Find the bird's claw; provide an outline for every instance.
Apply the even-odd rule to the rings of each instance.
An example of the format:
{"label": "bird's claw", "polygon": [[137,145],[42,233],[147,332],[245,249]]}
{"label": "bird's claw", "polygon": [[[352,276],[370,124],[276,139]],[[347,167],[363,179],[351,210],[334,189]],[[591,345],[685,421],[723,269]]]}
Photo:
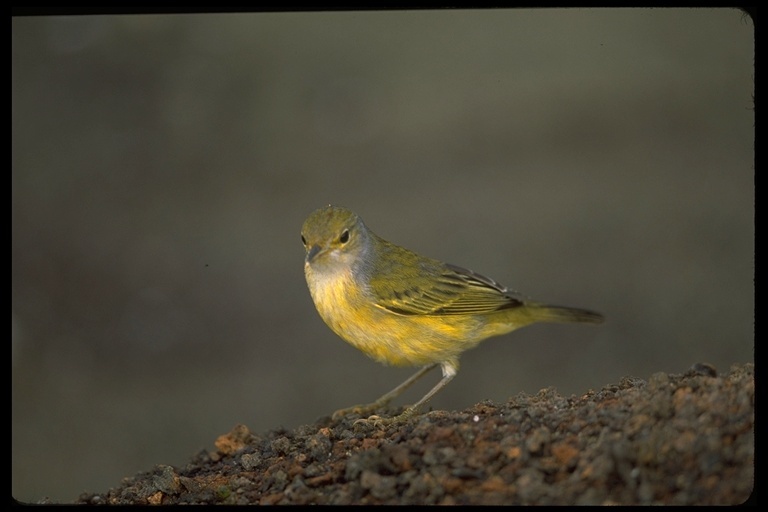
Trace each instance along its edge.
{"label": "bird's claw", "polygon": [[367,426],[375,428],[383,429],[393,424],[397,424],[399,416],[388,418],[381,417],[377,415],[373,415],[366,418],[361,418],[353,422],[353,427],[358,428],[363,426]]}
{"label": "bird's claw", "polygon": [[381,417],[377,415],[373,415],[366,418],[361,418],[353,422],[353,427],[368,426],[383,429],[387,427],[401,425],[407,422],[415,413],[415,409],[408,408],[401,414],[391,417]]}
{"label": "bird's claw", "polygon": [[358,405],[338,410],[333,413],[331,417],[335,422],[350,414],[357,414],[363,416],[372,412],[376,410],[376,406],[373,404],[368,404],[364,405]]}

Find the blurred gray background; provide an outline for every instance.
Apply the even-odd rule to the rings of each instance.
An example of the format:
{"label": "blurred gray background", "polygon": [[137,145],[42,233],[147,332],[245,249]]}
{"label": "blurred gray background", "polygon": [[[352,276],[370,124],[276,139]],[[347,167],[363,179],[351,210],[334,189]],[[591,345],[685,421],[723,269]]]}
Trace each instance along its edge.
{"label": "blurred gray background", "polygon": [[[499,401],[554,385],[565,396],[599,388],[629,375],[647,379],[654,372],[682,373],[694,362],[709,362],[725,373],[731,364],[752,361],[754,312],[753,23],[742,11],[719,9],[570,9],[103,16],[12,18],[12,495],[19,500],[73,501],[83,491],[99,492],[157,464],[181,465],[239,422],[256,432],[306,424],[341,407],[373,400],[414,371],[378,365],[335,336],[318,317],[304,282],[300,226],[309,212],[330,202],[355,209],[380,236],[429,256],[474,269],[539,300],[602,311],[608,319],[604,326],[538,325],[488,341],[464,355],[458,377],[430,403],[436,409],[464,409],[484,399]],[[436,371],[398,401],[398,406],[419,398],[440,376]]]}

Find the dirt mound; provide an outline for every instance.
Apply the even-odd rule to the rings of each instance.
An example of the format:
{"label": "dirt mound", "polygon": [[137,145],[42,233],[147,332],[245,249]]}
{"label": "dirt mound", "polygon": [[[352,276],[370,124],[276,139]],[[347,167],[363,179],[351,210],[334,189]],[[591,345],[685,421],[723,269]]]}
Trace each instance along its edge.
{"label": "dirt mound", "polygon": [[503,404],[481,403],[461,412],[431,411],[402,425],[383,429],[353,426],[354,415],[333,423],[329,417],[291,431],[279,429],[258,436],[241,424],[215,441],[216,451],[199,453],[185,468],[162,466],[123,481],[122,485],[105,493],[81,495],[78,504],[582,504],[615,504],[738,505],[750,499],[754,484],[754,365],[734,365],[729,373],[721,376],[709,365],[697,364],[681,375],[658,373],[645,380],[625,376],[619,384],[567,398],[550,388],[533,395],[520,394]]}

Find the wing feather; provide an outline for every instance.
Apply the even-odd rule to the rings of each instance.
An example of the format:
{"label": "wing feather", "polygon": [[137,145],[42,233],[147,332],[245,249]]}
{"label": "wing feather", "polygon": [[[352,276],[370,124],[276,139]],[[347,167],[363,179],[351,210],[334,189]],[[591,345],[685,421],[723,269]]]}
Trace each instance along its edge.
{"label": "wing feather", "polygon": [[448,264],[439,264],[426,273],[422,270],[418,275],[412,275],[410,279],[401,280],[400,283],[408,283],[407,287],[399,286],[393,281],[377,283],[378,306],[400,315],[460,315],[489,313],[497,310],[518,307],[523,304],[522,298],[516,293],[504,287],[492,279],[464,268]]}

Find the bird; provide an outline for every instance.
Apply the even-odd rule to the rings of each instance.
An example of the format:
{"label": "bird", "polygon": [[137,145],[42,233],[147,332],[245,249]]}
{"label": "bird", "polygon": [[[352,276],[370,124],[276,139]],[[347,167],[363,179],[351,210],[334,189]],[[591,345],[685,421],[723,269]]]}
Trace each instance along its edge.
{"label": "bird", "polygon": [[358,214],[345,207],[329,205],[313,211],[303,223],[300,236],[305,249],[304,272],[310,295],[321,318],[330,329],[347,342],[378,362],[396,366],[419,366],[419,370],[401,384],[373,402],[338,410],[331,416],[336,419],[355,413],[365,416],[382,408],[435,367],[440,366],[443,377],[422,398],[398,415],[387,418],[374,415],[356,421],[381,427],[405,422],[458,374],[460,354],[490,337],[502,335],[531,324],[543,322],[600,324],[604,316],[591,310],[551,305],[531,300],[490,278],[469,269],[424,256],[385,240],[369,229]]}

